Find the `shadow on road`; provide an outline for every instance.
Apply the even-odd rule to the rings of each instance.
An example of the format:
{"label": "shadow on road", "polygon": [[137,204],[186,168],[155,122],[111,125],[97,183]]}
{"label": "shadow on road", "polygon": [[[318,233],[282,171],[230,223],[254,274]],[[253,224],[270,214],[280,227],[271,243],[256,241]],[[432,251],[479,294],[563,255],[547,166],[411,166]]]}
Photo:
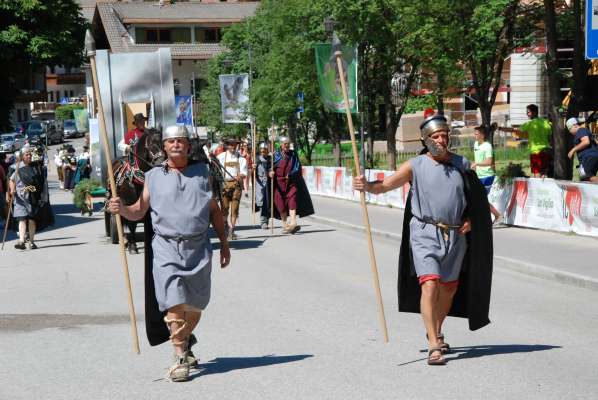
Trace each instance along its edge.
{"label": "shadow on road", "polygon": [[192,380],[207,375],[225,373],[236,370],[260,367],[300,361],[314,356],[310,354],[304,354],[302,355],[297,355],[281,356],[269,355],[258,357],[232,357],[216,358],[208,362],[200,364],[200,369],[197,373],[189,375]]}
{"label": "shadow on road", "polygon": [[528,353],[562,348],[561,346],[545,345],[534,345],[513,344],[509,345],[486,345],[467,347],[457,347],[451,348],[451,355],[456,353],[456,356],[447,357],[448,361],[476,358],[495,355],[521,353]]}
{"label": "shadow on road", "polygon": [[[449,362],[466,359],[505,354],[524,353],[528,353],[562,348],[562,346],[544,345],[534,345],[513,344],[509,345],[485,345],[466,347],[451,347],[451,353],[444,355]],[[425,357],[399,364],[397,366],[403,366],[421,361],[427,360],[427,357]],[[422,352],[427,353],[427,349],[419,351]]]}
{"label": "shadow on road", "polygon": [[74,243],[70,243],[58,244],[50,245],[38,246],[38,249],[52,248],[55,247],[65,247],[83,245],[89,243],[87,242],[78,242]]}
{"label": "shadow on road", "polygon": [[[244,240],[243,237],[235,240],[229,241],[229,248],[236,250],[241,250],[261,247],[266,240]],[[213,250],[220,250],[220,242],[217,241],[212,243]]]}

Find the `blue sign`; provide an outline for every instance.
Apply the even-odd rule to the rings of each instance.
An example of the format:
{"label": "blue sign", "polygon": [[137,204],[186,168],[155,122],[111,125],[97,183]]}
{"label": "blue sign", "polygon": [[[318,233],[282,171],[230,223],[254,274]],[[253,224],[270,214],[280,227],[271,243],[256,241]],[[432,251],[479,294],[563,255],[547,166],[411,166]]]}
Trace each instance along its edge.
{"label": "blue sign", "polygon": [[191,96],[175,96],[175,101],[176,123],[191,126],[193,126],[192,111],[192,103]]}
{"label": "blue sign", "polygon": [[300,113],[303,112],[304,112],[304,94],[303,92],[299,92],[296,97],[297,98],[298,106],[296,111]]}
{"label": "blue sign", "polygon": [[593,4],[595,0],[587,0],[586,9],[586,41],[585,46],[586,52],[585,57],[588,59],[598,59],[598,5]]}

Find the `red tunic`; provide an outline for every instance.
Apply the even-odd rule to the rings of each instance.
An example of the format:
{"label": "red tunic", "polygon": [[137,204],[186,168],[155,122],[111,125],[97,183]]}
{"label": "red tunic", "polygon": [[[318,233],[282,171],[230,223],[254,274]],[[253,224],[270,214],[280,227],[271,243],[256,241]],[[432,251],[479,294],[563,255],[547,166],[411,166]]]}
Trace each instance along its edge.
{"label": "red tunic", "polygon": [[291,158],[287,157],[283,157],[275,168],[275,174],[276,180],[275,180],[274,203],[279,213],[286,213],[290,210],[297,210],[297,185],[288,176],[292,168]]}

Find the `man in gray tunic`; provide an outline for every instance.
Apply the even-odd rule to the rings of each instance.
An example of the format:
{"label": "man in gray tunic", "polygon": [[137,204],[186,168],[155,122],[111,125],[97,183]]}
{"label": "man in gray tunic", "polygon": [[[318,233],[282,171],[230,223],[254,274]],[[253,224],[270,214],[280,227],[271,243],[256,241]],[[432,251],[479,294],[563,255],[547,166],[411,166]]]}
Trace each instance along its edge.
{"label": "man in gray tunic", "polygon": [[269,205],[270,201],[269,172],[271,169],[272,158],[269,154],[267,143],[261,143],[259,147],[260,152],[256,161],[256,197],[255,202],[256,210],[260,210],[260,224],[262,229],[268,229],[268,223],[270,216],[270,207]]}
{"label": "man in gray tunic", "polygon": [[175,353],[175,363],[169,370],[168,377],[173,381],[185,381],[189,379],[189,367],[197,361],[189,353],[191,335],[210,299],[211,287],[211,267],[212,249],[207,230],[211,223],[221,243],[220,262],[222,269],[230,263],[230,252],[225,234],[222,214],[210,190],[208,166],[204,163],[189,163],[190,142],[187,130],[179,125],[166,128],[163,137],[164,149],[168,158],[163,164],[146,172],[144,189],[139,200],[131,206],[125,206],[117,196],[109,201],[109,210],[113,213],[118,213],[130,220],[141,220],[149,209],[155,234],[151,242],[154,256],[152,272],[156,297],[160,311],[167,312],[164,321],[168,326]]}
{"label": "man in gray tunic", "polygon": [[367,182],[364,176],[354,178],[353,185],[354,189],[377,194],[392,190],[411,182],[411,199],[412,217],[409,222],[410,245],[413,262],[421,290],[420,307],[429,343],[428,365],[443,365],[447,362],[443,355],[449,348],[443,339],[441,326],[451,308],[453,297],[457,290],[462,265],[467,248],[465,234],[471,230],[470,218],[464,217],[467,203],[464,191],[464,179],[462,175],[469,169],[469,162],[464,158],[448,151],[449,135],[449,127],[444,116],[436,115],[426,119],[420,127],[423,141],[428,152],[404,162],[396,173],[381,181]]}

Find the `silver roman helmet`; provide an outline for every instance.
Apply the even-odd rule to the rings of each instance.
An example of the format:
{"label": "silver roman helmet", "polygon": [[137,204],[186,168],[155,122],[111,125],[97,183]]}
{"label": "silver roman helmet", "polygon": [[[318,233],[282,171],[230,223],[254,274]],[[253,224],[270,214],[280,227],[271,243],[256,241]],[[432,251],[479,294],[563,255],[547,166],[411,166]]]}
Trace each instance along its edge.
{"label": "silver roman helmet", "polygon": [[185,138],[189,140],[189,133],[186,127],[185,126],[177,125],[173,125],[166,128],[163,133],[162,138],[163,141],[174,138]]}
{"label": "silver roman helmet", "polygon": [[425,119],[420,126],[421,138],[428,150],[432,156],[437,156],[443,153],[443,152],[430,137],[433,133],[440,131],[445,131],[448,133],[450,132],[450,128],[447,119],[443,115],[437,114]]}

